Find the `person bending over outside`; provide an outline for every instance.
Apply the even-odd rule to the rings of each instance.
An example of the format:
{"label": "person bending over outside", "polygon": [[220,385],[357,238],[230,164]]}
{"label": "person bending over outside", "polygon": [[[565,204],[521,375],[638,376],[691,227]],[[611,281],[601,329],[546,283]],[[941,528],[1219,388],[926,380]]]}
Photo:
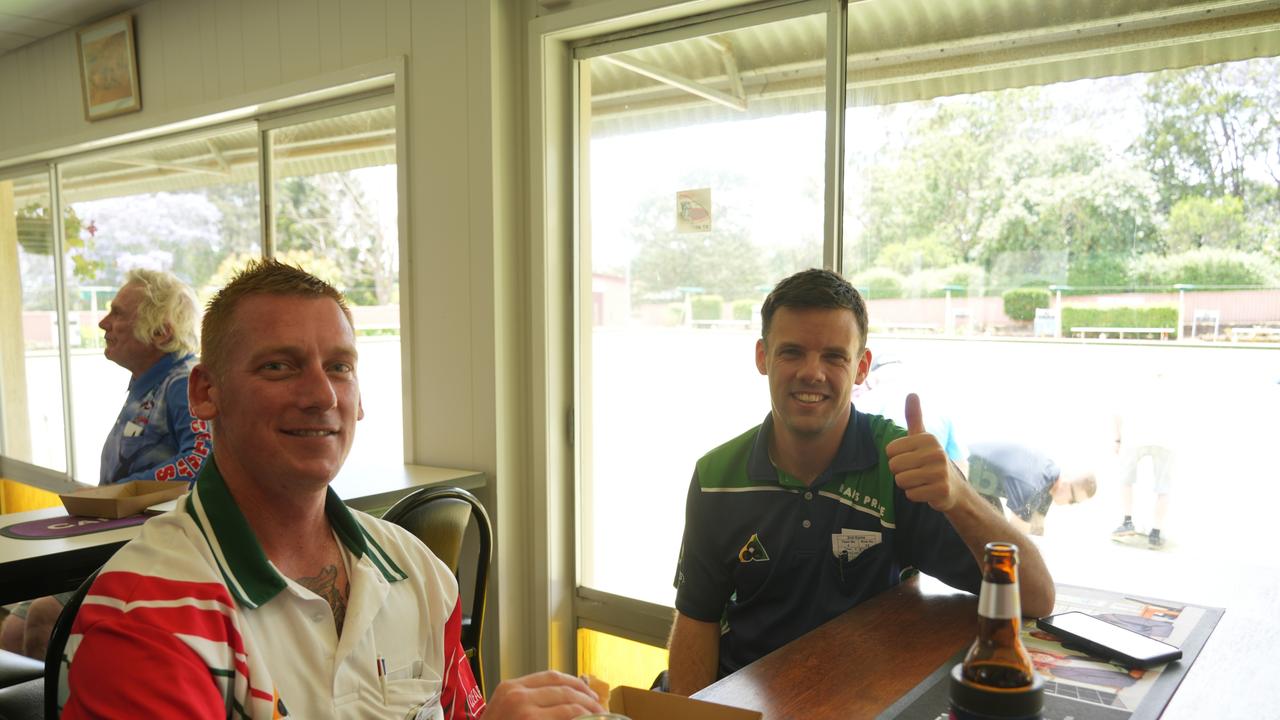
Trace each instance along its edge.
{"label": "person bending over outside", "polygon": [[549,671],[502,682],[485,704],[459,641],[461,616],[457,583],[445,565],[405,529],[346,507],[329,486],[346,459],[362,409],[357,372],[358,358],[350,310],[338,290],[299,269],[268,260],[250,264],[210,301],[203,325],[201,361],[190,374],[190,405],[197,417],[211,423],[216,451],[202,466],[193,491],[171,512],[155,517],[103,567],[74,621],[66,652],[63,718],[417,718],[528,717],[569,718],[604,710],[583,680]]}
{"label": "person bending over outside", "polygon": [[[188,374],[196,363],[198,304],[191,289],[171,273],[142,269],[131,270],[99,326],[104,331],[105,357],[131,373],[126,400],[102,448],[100,468],[101,486],[138,480],[191,481],[212,448],[206,423],[190,414],[188,404]],[[0,633],[0,647],[43,660],[51,631],[69,596],[67,592],[14,606]]]}
{"label": "person bending over outside", "polygon": [[780,281],[762,305],[762,335],[755,347],[756,369],[768,378],[772,407],[762,424],[710,451],[697,462],[687,497],[685,529],[676,575],[676,613],[669,645],[669,689],[687,695],[740,668],[898,583],[905,568],[912,567],[972,593],[981,585],[979,562],[987,542],[1010,541],[1021,547],[1021,606],[1028,615],[1040,616],[1053,610],[1054,583],[1035,545],[1002,518],[973,490],[934,436],[924,432],[919,398],[912,393],[905,401],[906,430],[880,416],[861,413],[850,404],[851,389],[865,379],[872,357],[866,346],[867,314],[863,299],[845,279],[827,270],[807,270]]}
{"label": "person bending over outside", "polygon": [[971,445],[968,466],[968,479],[981,495],[999,511],[1001,497],[1012,515],[1010,522],[1021,531],[1034,535],[1043,535],[1046,515],[1053,504],[1074,504],[1093,497],[1097,490],[1096,475],[1089,470],[1066,475],[1047,455],[1028,447],[1009,442],[982,442]]}

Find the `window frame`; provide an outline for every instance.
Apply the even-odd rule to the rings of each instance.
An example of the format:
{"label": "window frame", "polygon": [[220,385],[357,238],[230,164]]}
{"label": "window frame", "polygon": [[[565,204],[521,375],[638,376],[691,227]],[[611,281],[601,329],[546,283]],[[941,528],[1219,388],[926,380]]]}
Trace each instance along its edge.
{"label": "window frame", "polygon": [[[572,629],[584,626],[656,645],[664,644],[671,623],[670,608],[581,586],[581,478],[590,453],[589,389],[583,387],[590,375],[589,348],[583,347],[584,329],[590,326],[580,305],[590,296],[590,265],[583,250],[581,192],[583,182],[582,83],[577,69],[581,60],[619,50],[699,36],[722,28],[726,18],[805,5],[804,0],[726,6],[724,2],[690,2],[669,6],[640,1],[600,8],[578,8],[533,19],[529,34],[530,114],[530,218],[532,254],[529,298],[533,313],[534,357],[560,351],[562,358],[531,369],[535,423],[531,430],[535,463],[533,491],[538,502],[557,509],[534,539],[534,576],[549,580],[545,607],[540,600],[533,616],[549,618],[536,640],[538,655],[553,662],[566,656],[562,648],[573,647]],[[841,273],[844,261],[843,232],[845,114],[847,81],[847,1],[821,2],[827,9],[827,161],[824,203],[824,266]],[[1186,16],[1191,3],[1169,9],[1169,16]],[[572,610],[564,610],[563,599],[572,599]],[[567,408],[567,416],[557,416],[556,408]],[[567,146],[573,153],[555,152]]]}
{"label": "window frame", "polygon": [[[273,109],[229,120],[215,118],[207,123],[174,131],[116,143],[97,143],[90,149],[53,152],[45,159],[0,168],[0,181],[49,174],[51,211],[56,218],[63,212],[61,177],[64,164],[140,151],[152,147],[192,141],[238,131],[253,130],[257,134],[256,153],[260,201],[258,211],[264,257],[271,257],[274,251],[273,212],[270,189],[274,180],[268,143],[270,130],[387,107],[395,108],[397,183],[397,225],[400,262],[401,369],[402,381],[401,411],[404,429],[402,440],[407,462],[411,462],[412,414],[408,398],[412,397],[411,349],[412,345],[411,301],[406,291],[405,274],[409,256],[409,222],[406,205],[408,156],[402,71],[381,75],[356,85],[349,94],[334,96],[322,91],[320,100],[314,100],[315,93],[271,104]],[[56,315],[59,339],[59,363],[63,398],[65,473],[7,456],[0,433],[0,476],[55,493],[72,491],[93,485],[75,480],[74,405],[70,363],[68,307],[65,293],[64,230],[62,222],[53,222],[53,235]]]}

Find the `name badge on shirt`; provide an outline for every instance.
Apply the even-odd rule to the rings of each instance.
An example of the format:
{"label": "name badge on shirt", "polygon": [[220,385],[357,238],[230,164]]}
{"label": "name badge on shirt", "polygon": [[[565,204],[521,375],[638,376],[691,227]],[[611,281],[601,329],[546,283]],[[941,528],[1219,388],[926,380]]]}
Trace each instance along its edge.
{"label": "name badge on shirt", "polygon": [[870,531],[842,529],[840,533],[832,535],[832,542],[833,554],[838,558],[842,558],[847,561],[853,560],[866,550],[882,542],[882,534],[877,531]]}
{"label": "name badge on shirt", "polygon": [[137,437],[143,434],[144,427],[132,421],[125,424],[123,431],[123,437]]}

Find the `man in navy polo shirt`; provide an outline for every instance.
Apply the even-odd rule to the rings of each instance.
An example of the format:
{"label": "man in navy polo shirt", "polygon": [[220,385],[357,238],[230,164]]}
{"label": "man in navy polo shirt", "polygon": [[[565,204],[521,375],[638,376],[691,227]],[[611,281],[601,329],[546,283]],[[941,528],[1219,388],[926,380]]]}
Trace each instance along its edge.
{"label": "man in navy polo shirt", "polygon": [[978,562],[986,542],[1011,540],[1021,548],[1021,600],[1024,613],[1036,617],[1053,611],[1053,582],[1037,548],[984,501],[949,460],[936,438],[924,431],[919,400],[913,393],[906,400],[907,431],[878,415],[861,414],[850,404],[851,389],[865,379],[872,357],[865,344],[868,321],[865,304],[855,289],[836,273],[810,269],[781,281],[762,307],[763,333],[755,348],[757,369],[768,377],[773,408],[762,424],[711,451],[698,461],[687,498],[685,531],[676,577],[676,615],[670,640],[669,685],[672,692],[689,695],[898,583],[903,570],[911,566],[962,589],[977,593],[981,580]]}

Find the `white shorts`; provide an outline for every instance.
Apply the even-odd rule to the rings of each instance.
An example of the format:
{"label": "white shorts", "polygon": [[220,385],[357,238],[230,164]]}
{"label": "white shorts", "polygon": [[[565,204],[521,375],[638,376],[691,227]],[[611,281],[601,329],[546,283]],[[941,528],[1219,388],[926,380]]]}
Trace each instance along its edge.
{"label": "white shorts", "polygon": [[1121,463],[1121,478],[1124,483],[1131,485],[1137,482],[1139,462],[1145,457],[1151,457],[1152,472],[1154,480],[1154,489],[1157,494],[1166,494],[1171,491],[1173,476],[1173,451],[1166,447],[1149,445],[1125,449],[1122,454]]}

